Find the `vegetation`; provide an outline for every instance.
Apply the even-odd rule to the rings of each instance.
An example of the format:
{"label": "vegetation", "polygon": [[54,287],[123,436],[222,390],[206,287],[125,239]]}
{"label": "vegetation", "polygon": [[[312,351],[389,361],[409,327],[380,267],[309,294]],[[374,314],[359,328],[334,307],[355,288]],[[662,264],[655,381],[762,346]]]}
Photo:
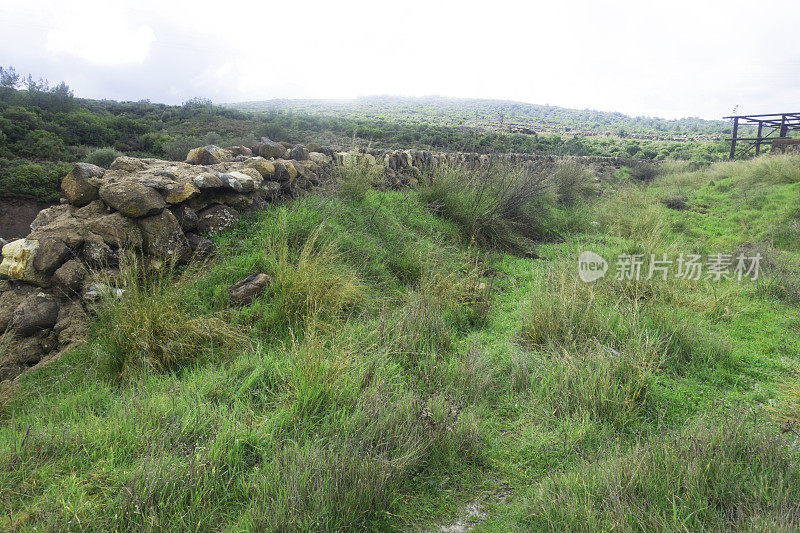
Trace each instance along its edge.
{"label": "vegetation", "polygon": [[[482,172],[447,167],[406,192],[375,189],[364,167],[345,167],[335,186],[245,218],[236,229],[216,236],[217,258],[199,269],[146,274],[132,262],[122,273],[123,296],[104,295],[89,343],[22,377],[19,389],[0,409],[0,528],[16,530],[254,530],[429,529],[470,519],[469,509],[479,509],[479,530],[792,530],[800,527],[800,474],[798,470],[798,294],[800,157],[774,156],[692,170],[687,163],[669,163],[651,181],[622,176],[597,184],[589,173],[565,167],[548,174],[498,167]],[[735,253],[738,249],[764,257],[759,279],[616,279],[613,258],[620,254]],[[245,307],[229,307],[227,286],[256,271],[273,278],[266,291]],[[585,249],[606,257],[612,270],[592,284],[579,281],[574,260]],[[682,197],[685,209],[669,209],[664,199]]]}

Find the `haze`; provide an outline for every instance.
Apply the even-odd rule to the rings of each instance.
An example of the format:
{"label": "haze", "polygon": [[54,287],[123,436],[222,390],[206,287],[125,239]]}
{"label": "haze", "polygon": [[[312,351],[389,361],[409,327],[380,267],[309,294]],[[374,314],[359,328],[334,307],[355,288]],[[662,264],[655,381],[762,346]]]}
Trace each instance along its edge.
{"label": "haze", "polygon": [[743,113],[799,111],[800,50],[795,43],[800,4],[792,0],[772,1],[766,10],[746,1],[663,1],[459,2],[263,2],[49,1],[5,2],[0,5],[0,63],[54,82],[65,80],[79,97],[178,103],[193,97],[211,98],[216,103],[284,98],[349,98],[378,94],[413,96],[434,95],[500,99],[673,118],[692,116],[713,119],[729,114],[736,104]]}

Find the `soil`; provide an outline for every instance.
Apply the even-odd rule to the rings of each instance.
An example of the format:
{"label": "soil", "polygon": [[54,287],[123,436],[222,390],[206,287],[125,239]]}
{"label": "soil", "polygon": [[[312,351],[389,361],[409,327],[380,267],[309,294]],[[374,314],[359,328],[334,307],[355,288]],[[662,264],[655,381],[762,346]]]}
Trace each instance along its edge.
{"label": "soil", "polygon": [[54,204],[43,202],[28,197],[15,196],[2,196],[0,199],[0,237],[8,241],[27,236],[30,232],[30,225],[40,211]]}

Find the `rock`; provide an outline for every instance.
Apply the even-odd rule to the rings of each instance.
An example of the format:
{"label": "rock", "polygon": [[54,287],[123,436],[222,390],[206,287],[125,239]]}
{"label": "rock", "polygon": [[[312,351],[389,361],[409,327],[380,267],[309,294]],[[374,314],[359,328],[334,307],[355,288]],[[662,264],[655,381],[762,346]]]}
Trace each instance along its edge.
{"label": "rock", "polygon": [[62,346],[75,342],[86,340],[88,337],[88,319],[82,305],[78,302],[71,302],[61,307],[53,332],[57,337],[59,344]]}
{"label": "rock", "polygon": [[316,152],[310,152],[309,157],[310,160],[317,164],[325,166],[331,164],[332,158],[324,153]]}
{"label": "rock", "polygon": [[88,265],[100,269],[117,265],[119,262],[119,254],[107,244],[99,236],[92,236],[85,241],[81,250],[81,255]]}
{"label": "rock", "polygon": [[53,289],[56,293],[66,297],[71,297],[79,293],[86,274],[86,269],[80,261],[72,259],[68,261],[56,270],[51,278],[51,282]]}
{"label": "rock", "polygon": [[260,156],[268,159],[272,158],[277,159],[285,157],[287,150],[282,146],[267,139],[263,139],[262,142],[256,145],[257,153]]}
{"label": "rock", "polygon": [[269,180],[274,177],[276,171],[275,166],[272,162],[268,161],[262,157],[253,158],[248,160],[246,164],[260,173],[263,179]]}
{"label": "rock", "polygon": [[48,285],[48,276],[36,270],[33,265],[34,259],[39,247],[39,241],[34,239],[19,239],[6,244],[2,249],[2,262],[0,262],[0,276],[5,276],[9,278],[28,282],[35,285],[44,286]]}
{"label": "rock", "polygon": [[[252,192],[261,185],[263,178],[258,171],[250,169],[243,169],[245,171],[235,171],[227,173],[219,173],[218,176],[222,182],[226,184],[232,189],[238,192],[244,193],[248,193]],[[252,174],[247,172],[249,170]]]}
{"label": "rock", "polygon": [[53,296],[39,292],[30,295],[24,299],[14,311],[11,321],[11,327],[16,334],[22,336],[28,336],[38,331],[52,328],[55,324],[57,320],[59,311],[59,305]]}
{"label": "rock", "polygon": [[106,214],[87,221],[86,225],[89,231],[98,236],[108,245],[120,248],[141,248],[142,244],[142,236],[140,231],[133,220],[124,216],[118,212],[110,214]]}
{"label": "rock", "polygon": [[305,148],[307,149],[309,153],[319,153],[323,151],[322,146],[317,143],[313,142],[312,142],[305,144]]}
{"label": "rock", "polygon": [[178,204],[187,200],[201,193],[200,191],[193,183],[185,182],[187,183],[170,185],[166,186],[166,190],[165,201],[170,204]]}
{"label": "rock", "polygon": [[192,251],[177,219],[168,209],[157,215],[139,219],[137,223],[142,232],[144,252],[154,257],[182,262],[188,261],[191,256]]}
{"label": "rock", "polygon": [[206,146],[197,148],[190,150],[185,161],[186,163],[196,165],[213,165],[232,160],[234,155],[230,152],[214,145],[208,145]]}
{"label": "rock", "polygon": [[253,207],[255,195],[245,195],[232,192],[221,194],[215,196],[216,203],[227,205],[240,213],[249,210]]}
{"label": "rock", "polygon": [[308,160],[309,156],[309,152],[304,145],[298,143],[290,152],[290,159],[295,160],[301,161]]}
{"label": "rock", "polygon": [[194,231],[197,227],[198,217],[195,211],[185,204],[181,204],[172,208],[171,211],[178,221],[181,227],[185,231]]}
{"label": "rock", "polygon": [[298,171],[296,167],[292,161],[288,160],[280,160],[275,162],[276,170],[280,164],[280,166],[284,172],[279,176],[280,181],[288,181],[291,183],[293,183],[297,177]]}
{"label": "rock", "polygon": [[88,182],[89,178],[101,178],[105,170],[98,166],[86,163],[76,163],[72,170],[63,178],[61,185],[62,190],[70,203],[78,207],[84,206],[98,198],[98,189]]}
{"label": "rock", "polygon": [[20,363],[29,367],[38,363],[44,354],[41,346],[40,339],[33,337],[18,339],[15,348],[18,354],[17,356]]}
{"label": "rock", "polygon": [[29,295],[36,291],[32,286],[24,284],[18,286],[5,291],[0,296],[0,336],[6,331],[11,323],[14,311],[22,302]]}
{"label": "rock", "polygon": [[232,146],[225,149],[229,152],[235,157],[239,156],[250,157],[254,154],[251,149],[241,145],[237,146]]}
{"label": "rock", "polygon": [[212,234],[234,226],[238,223],[239,217],[239,213],[234,209],[225,205],[213,205],[198,213],[198,231],[203,234]]}
{"label": "rock", "polygon": [[247,277],[232,285],[228,288],[230,296],[230,301],[233,306],[246,305],[250,303],[253,299],[264,291],[271,281],[270,277],[266,274],[262,273],[256,273]]}
{"label": "rock", "polygon": [[201,189],[212,189],[224,187],[225,185],[222,181],[218,176],[218,174],[213,174],[207,172],[199,175],[193,178],[193,183]]}
{"label": "rock", "polygon": [[268,200],[274,200],[278,198],[280,194],[281,188],[280,183],[273,181],[264,181],[261,188],[263,192],[264,198]]}
{"label": "rock", "polygon": [[151,188],[145,186],[134,180],[127,180],[105,185],[100,189],[99,193],[104,202],[124,215],[131,218],[137,218],[156,215],[164,209],[166,204],[161,195]]}
{"label": "rock", "polygon": [[242,183],[230,174],[220,172],[217,176],[224,187],[225,187],[240,193],[244,190]]}
{"label": "rock", "polygon": [[64,242],[57,238],[49,237],[39,241],[39,246],[37,251],[33,258],[33,266],[39,272],[48,276],[52,275],[70,256],[71,252]]}
{"label": "rock", "polygon": [[103,283],[96,283],[90,285],[84,293],[83,295],[83,299],[89,301],[95,301],[99,299],[103,296],[112,296],[119,299],[125,293],[125,289],[115,288]]}
{"label": "rock", "polygon": [[186,236],[191,248],[192,248],[195,258],[205,258],[213,254],[214,248],[212,241],[195,233],[187,233]]}
{"label": "rock", "polygon": [[44,354],[48,354],[55,350],[58,346],[58,340],[57,336],[53,331],[49,331],[49,332],[40,334],[39,339],[39,343]]}
{"label": "rock", "polygon": [[54,221],[66,215],[70,215],[74,208],[66,203],[61,205],[55,206],[43,210],[39,212],[34,220],[30,225],[31,230],[35,231],[41,228],[49,225]]}
{"label": "rock", "polygon": [[117,170],[129,172],[136,172],[142,170],[146,167],[146,163],[140,159],[126,156],[120,156],[112,162],[109,168],[112,170]]}

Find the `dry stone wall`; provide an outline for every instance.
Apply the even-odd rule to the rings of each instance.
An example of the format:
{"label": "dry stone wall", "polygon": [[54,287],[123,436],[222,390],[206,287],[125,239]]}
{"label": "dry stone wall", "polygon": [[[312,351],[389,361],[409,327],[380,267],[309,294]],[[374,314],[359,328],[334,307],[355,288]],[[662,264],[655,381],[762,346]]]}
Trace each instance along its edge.
{"label": "dry stone wall", "polygon": [[[443,164],[484,165],[498,159],[517,164],[554,164],[553,157],[515,154],[492,156],[462,153],[434,153],[418,150],[378,150],[344,151],[316,144],[292,145],[264,140],[253,147],[200,147],[190,151],[185,162],[119,157],[106,169],[80,162],[62,180],[63,203],[41,211],[32,224],[29,236],[2,245],[0,279],[0,381],[12,379],[26,368],[48,360],[72,343],[86,338],[87,303],[112,288],[101,286],[90,273],[115,270],[126,251],[140,255],[148,266],[158,268],[166,262],[186,262],[213,254],[213,245],[207,236],[235,225],[243,212],[253,210],[284,197],[293,197],[330,179],[337,166],[357,162],[382,169],[387,187],[399,187],[416,184],[426,169]],[[587,163],[623,164],[619,161],[584,158]]]}

